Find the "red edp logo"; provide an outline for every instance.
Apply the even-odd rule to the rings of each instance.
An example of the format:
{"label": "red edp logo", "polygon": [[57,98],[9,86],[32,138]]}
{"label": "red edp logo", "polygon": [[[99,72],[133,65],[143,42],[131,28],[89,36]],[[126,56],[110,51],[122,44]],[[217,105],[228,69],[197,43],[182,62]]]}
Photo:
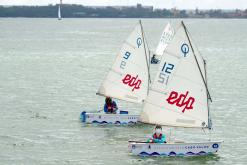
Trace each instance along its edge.
{"label": "red edp logo", "polygon": [[131,76],[130,74],[127,74],[122,80],[122,82],[130,87],[133,87],[132,91],[134,91],[136,89],[140,89],[140,86],[142,82],[140,79],[136,79],[138,78],[138,75],[134,77],[135,76]]}
{"label": "red edp logo", "polygon": [[186,94],[181,94],[179,95],[176,91],[172,91],[167,99],[166,99],[168,103],[174,105],[174,104],[178,107],[183,107],[182,113],[183,111],[183,114],[185,110],[191,110],[193,109],[193,105],[195,101],[195,99],[196,98],[192,97],[187,98],[187,97],[189,93],[187,90]]}

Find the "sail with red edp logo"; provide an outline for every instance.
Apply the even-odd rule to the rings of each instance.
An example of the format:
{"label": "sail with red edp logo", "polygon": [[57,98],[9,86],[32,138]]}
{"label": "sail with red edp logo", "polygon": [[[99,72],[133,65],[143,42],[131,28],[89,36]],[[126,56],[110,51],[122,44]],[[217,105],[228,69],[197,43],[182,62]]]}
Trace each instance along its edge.
{"label": "sail with red edp logo", "polygon": [[138,75],[134,77],[135,76],[131,76],[130,74],[127,74],[124,78],[123,80],[122,78],[122,82],[127,85],[131,88],[132,88],[132,92],[133,91],[136,89],[140,89],[140,86],[142,82],[139,78],[138,80]]}
{"label": "sail with red edp logo", "polygon": [[112,67],[103,81],[97,93],[101,95],[107,96],[127,101],[129,102],[142,103],[146,97],[148,92],[149,82],[149,61],[148,52],[144,35],[142,28],[141,23],[138,23],[127,39],[124,42],[118,54]]}
{"label": "sail with red edp logo", "polygon": [[165,50],[156,76],[150,87],[149,93],[144,103],[143,110],[140,117],[140,121],[145,123],[165,125],[169,126],[188,127],[202,127],[206,128],[209,127],[209,118],[208,99],[210,95],[207,88],[206,75],[206,65],[205,61],[199,53],[189,35],[185,30],[185,26],[181,23],[177,29],[175,34]]}
{"label": "sail with red edp logo", "polygon": [[193,110],[193,105],[195,101],[195,99],[196,98],[192,97],[187,98],[189,92],[187,90],[186,94],[181,94],[179,95],[176,91],[172,91],[169,96],[166,100],[169,104],[174,105],[175,105],[179,108],[182,108],[182,111],[184,114],[185,110]]}

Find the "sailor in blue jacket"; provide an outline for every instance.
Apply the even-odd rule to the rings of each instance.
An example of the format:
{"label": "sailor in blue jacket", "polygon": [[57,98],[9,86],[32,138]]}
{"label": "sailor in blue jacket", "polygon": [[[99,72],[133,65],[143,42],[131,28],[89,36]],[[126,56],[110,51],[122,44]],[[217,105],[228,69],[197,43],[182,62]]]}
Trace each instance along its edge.
{"label": "sailor in blue jacket", "polygon": [[147,142],[152,143],[166,143],[166,137],[163,133],[162,135],[162,127],[158,125],[155,127],[155,133],[151,136],[153,137],[149,138]]}
{"label": "sailor in blue jacket", "polygon": [[118,109],[116,102],[111,99],[110,97],[106,97],[105,101],[104,110],[105,113],[110,113],[115,114]]}

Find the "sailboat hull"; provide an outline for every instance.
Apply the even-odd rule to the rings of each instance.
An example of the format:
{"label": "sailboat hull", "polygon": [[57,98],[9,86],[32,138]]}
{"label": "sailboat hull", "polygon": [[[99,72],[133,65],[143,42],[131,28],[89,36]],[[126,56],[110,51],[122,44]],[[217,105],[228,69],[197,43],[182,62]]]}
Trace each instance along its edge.
{"label": "sailboat hull", "polygon": [[129,150],[133,155],[146,156],[197,156],[208,155],[217,153],[219,149],[221,146],[222,141],[208,141],[208,142],[188,143],[161,143],[163,144],[157,143],[149,143],[141,142],[143,143],[133,142],[129,143]]}
{"label": "sailboat hull", "polygon": [[139,115],[121,114],[113,114],[95,113],[88,113],[84,111],[84,112],[81,113],[80,118],[83,123],[94,124],[92,123],[99,124],[114,124],[121,125],[136,124],[139,118]]}

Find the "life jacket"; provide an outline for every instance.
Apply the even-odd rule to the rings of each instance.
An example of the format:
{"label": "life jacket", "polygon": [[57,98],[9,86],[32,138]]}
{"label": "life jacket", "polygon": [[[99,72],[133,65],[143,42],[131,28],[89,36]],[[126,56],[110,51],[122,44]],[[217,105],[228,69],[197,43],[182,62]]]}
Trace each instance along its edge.
{"label": "life jacket", "polygon": [[157,133],[154,133],[153,138],[156,139],[162,139],[162,135],[161,133],[158,137],[156,134]]}
{"label": "life jacket", "polygon": [[[108,104],[106,104],[107,108],[107,111],[112,113],[113,112],[113,107],[114,109],[116,107],[116,103],[113,101],[112,103]],[[110,111],[109,107],[111,107],[112,109]]]}

